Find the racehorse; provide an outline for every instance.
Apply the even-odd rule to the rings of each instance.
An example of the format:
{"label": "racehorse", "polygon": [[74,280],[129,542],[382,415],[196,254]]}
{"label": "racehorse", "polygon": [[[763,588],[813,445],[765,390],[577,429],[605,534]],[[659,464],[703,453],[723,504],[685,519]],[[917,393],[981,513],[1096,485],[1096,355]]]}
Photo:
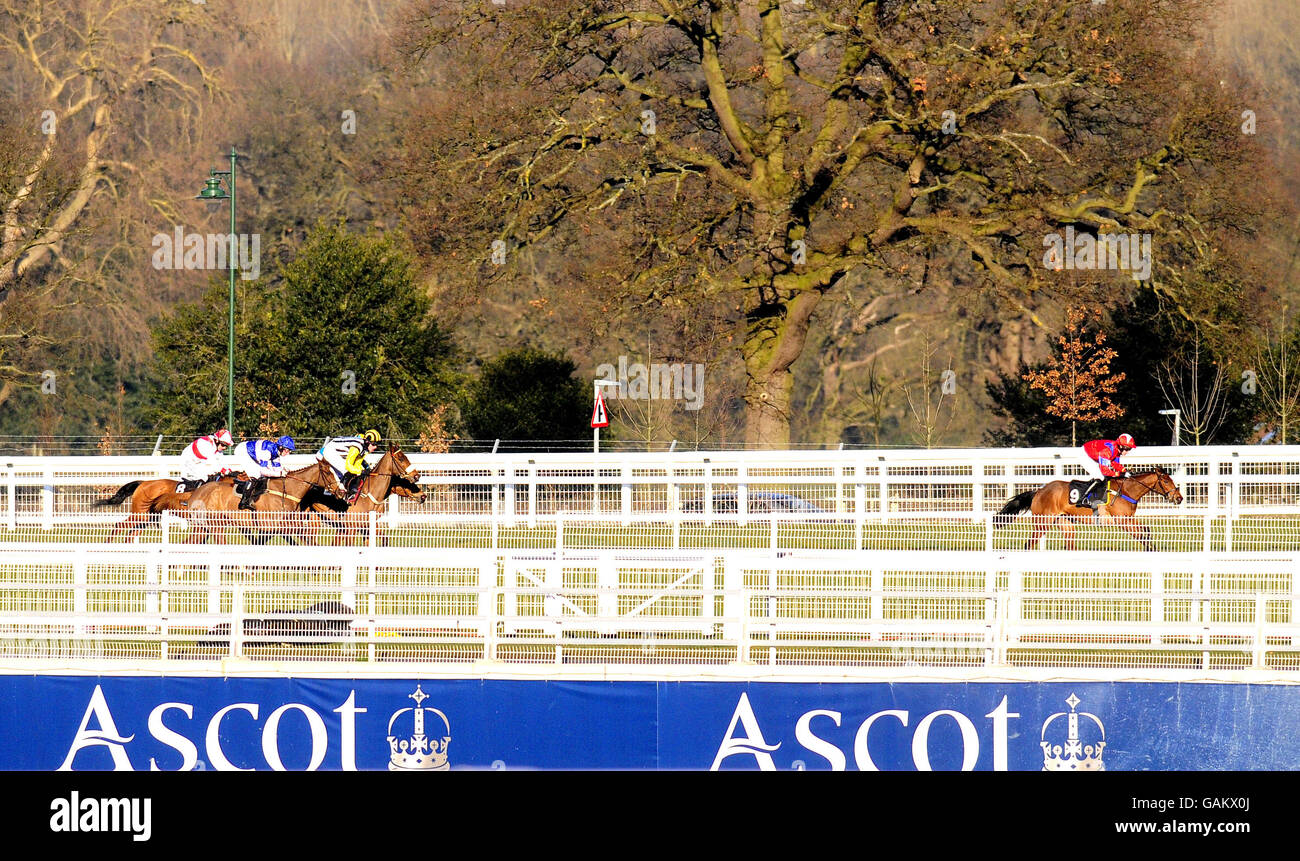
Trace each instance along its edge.
{"label": "racehorse", "polygon": [[[1070,481],[1058,480],[1047,483],[1040,490],[1021,493],[1009,500],[993,520],[1000,528],[1017,514],[1029,509],[1033,517],[1033,529],[1030,537],[1025,543],[1025,549],[1031,549],[1037,540],[1053,526],[1058,525],[1065,537],[1067,549],[1075,550],[1074,533],[1076,521],[1093,515],[1092,509],[1085,505],[1072,505],[1069,500]],[[1150,527],[1136,522],[1133,517],[1138,503],[1147,493],[1155,491],[1174,504],[1182,504],[1183,496],[1166,471],[1157,469],[1127,473],[1123,477],[1106,479],[1106,493],[1115,492],[1114,500],[1101,507],[1122,528],[1135,538],[1148,552],[1155,549],[1150,537]]]}
{"label": "racehorse", "polygon": [[297,543],[295,532],[302,532],[303,523],[295,530],[290,522],[289,513],[301,511],[306,507],[304,500],[313,488],[324,488],[337,493],[342,492],[332,470],[323,460],[317,460],[310,465],[287,473],[282,477],[269,478],[266,490],[254,500],[252,511],[238,509],[241,494],[236,492],[234,481],[227,479],[201,486],[190,494],[187,519],[192,523],[189,540],[204,543],[215,526],[237,525],[254,544],[264,544],[277,533],[293,543]]}
{"label": "racehorse", "polygon": [[386,453],[362,481],[354,502],[348,503],[339,493],[332,498],[313,493],[311,509],[336,528],[335,545],[355,537],[362,540],[369,523],[369,512],[374,511],[382,512],[389,495],[404,496],[423,503],[426,494],[418,485],[419,473],[399,447],[390,444]]}
{"label": "racehorse", "polygon": [[124,529],[128,539],[137,531],[145,528],[152,523],[156,523],[161,512],[169,510],[179,510],[186,507],[191,492],[176,493],[177,480],[167,478],[161,479],[132,481],[124,485],[111,497],[91,502],[92,507],[103,507],[120,504],[130,499],[130,514],[109,533],[108,540],[113,542]]}

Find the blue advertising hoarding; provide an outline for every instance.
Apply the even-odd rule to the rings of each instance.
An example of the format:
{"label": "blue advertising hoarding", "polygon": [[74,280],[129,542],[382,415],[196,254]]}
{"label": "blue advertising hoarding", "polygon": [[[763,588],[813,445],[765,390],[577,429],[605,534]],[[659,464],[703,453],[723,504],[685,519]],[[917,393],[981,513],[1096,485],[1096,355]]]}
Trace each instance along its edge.
{"label": "blue advertising hoarding", "polygon": [[0,770],[392,770],[497,769],[778,770],[1289,770],[1300,767],[1300,733],[1296,731],[1300,686],[1220,683],[1106,682],[825,683],[529,680],[145,677],[0,675]]}

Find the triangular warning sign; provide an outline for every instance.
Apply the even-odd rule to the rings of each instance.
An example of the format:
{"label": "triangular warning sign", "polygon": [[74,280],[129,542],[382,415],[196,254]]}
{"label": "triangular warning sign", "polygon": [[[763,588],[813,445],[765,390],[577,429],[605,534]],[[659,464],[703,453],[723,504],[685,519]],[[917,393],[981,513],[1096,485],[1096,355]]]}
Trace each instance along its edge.
{"label": "triangular warning sign", "polygon": [[601,392],[597,389],[596,397],[591,420],[591,426],[595,428],[609,427],[609,421],[605,402]]}

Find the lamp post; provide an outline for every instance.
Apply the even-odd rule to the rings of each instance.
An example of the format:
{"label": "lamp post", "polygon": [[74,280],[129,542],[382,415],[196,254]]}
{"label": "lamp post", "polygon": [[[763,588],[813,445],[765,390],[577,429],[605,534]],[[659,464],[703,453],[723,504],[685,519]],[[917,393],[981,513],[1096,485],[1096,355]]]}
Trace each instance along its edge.
{"label": "lamp post", "polygon": [[1181,410],[1177,409],[1167,409],[1158,411],[1162,415],[1173,415],[1173,432],[1172,445],[1176,446],[1180,445],[1180,422]]}
{"label": "lamp post", "polygon": [[[211,203],[229,199],[229,233],[227,237],[227,253],[229,273],[228,316],[228,357],[227,428],[234,434],[234,391],[235,287],[237,256],[236,213],[236,165],[237,153],[232,146],[230,153],[230,171],[212,170],[196,199]],[[226,177],[226,188],[222,188],[222,177]]]}

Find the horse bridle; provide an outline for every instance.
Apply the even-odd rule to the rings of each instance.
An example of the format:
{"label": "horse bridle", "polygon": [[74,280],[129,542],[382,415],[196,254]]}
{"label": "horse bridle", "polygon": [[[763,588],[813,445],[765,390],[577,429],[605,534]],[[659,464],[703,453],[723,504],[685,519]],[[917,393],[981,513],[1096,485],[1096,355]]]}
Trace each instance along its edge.
{"label": "horse bridle", "polygon": [[1151,470],[1141,474],[1143,477],[1148,476],[1155,476],[1156,480],[1153,484],[1149,486],[1142,482],[1137,474],[1130,474],[1130,478],[1137,482],[1149,492],[1158,492],[1167,502],[1174,503],[1174,498],[1171,492],[1160,490],[1157,486],[1163,478],[1168,478],[1175,493],[1178,489],[1173,485],[1172,478],[1166,473],[1161,470]]}
{"label": "horse bridle", "polygon": [[[391,490],[391,479],[399,478],[407,480],[418,486],[418,470],[408,461],[408,466],[402,473],[390,472],[384,473],[376,471],[369,474],[372,475],[384,475],[390,477],[390,492]],[[368,490],[362,490],[360,496],[364,496],[376,505],[382,505],[383,501],[374,497]],[[387,454],[392,454],[391,449]]]}

